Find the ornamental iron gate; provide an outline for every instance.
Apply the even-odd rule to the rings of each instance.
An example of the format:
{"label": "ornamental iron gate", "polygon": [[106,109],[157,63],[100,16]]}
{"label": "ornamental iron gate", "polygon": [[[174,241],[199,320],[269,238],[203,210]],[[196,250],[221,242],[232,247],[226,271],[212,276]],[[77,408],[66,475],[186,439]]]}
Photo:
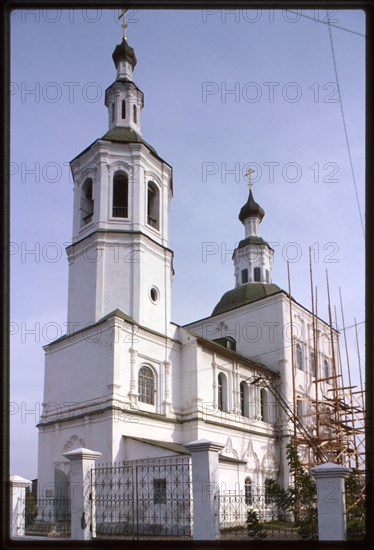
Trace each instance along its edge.
{"label": "ornamental iron gate", "polygon": [[166,458],[138,460],[107,466],[98,466],[91,470],[91,491],[89,495],[91,503],[91,529],[93,538],[163,539],[165,538],[190,539],[192,534],[192,491],[190,457],[164,457]]}

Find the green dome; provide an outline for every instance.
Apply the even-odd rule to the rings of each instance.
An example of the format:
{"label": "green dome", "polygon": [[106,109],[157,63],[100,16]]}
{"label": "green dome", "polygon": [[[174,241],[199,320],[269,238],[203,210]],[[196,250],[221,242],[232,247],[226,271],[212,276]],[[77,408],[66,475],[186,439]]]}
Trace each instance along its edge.
{"label": "green dome", "polygon": [[113,142],[132,143],[142,143],[152,152],[157,155],[156,150],[150,145],[134,130],[130,128],[126,127],[116,127],[111,129],[100,139],[109,141]]}
{"label": "green dome", "polygon": [[284,292],[281,288],[274,284],[252,283],[248,283],[248,284],[240,286],[225,293],[214,309],[211,315],[216,315],[257,301],[268,296],[276,294],[280,292]]}

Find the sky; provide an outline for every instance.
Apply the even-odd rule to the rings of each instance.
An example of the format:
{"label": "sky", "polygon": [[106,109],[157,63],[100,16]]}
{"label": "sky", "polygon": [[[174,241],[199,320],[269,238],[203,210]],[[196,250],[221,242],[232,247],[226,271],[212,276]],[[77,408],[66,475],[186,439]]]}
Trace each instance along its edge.
{"label": "sky", "polygon": [[[142,135],[173,168],[174,194],[170,209],[169,246],[174,252],[174,275],[172,291],[172,321],[182,325],[210,315],[223,293],[234,287],[232,251],[245,234],[237,215],[249,196],[245,173],[249,166],[255,169],[253,195],[266,212],[259,233],[275,250],[272,272],[272,281],[287,291],[287,259],[290,265],[292,296],[310,309],[309,246],[312,250],[313,277],[318,289],[318,313],[327,321],[326,268],[329,276],[331,301],[341,327],[339,286],[342,294],[353,383],[358,383],[354,319],[357,319],[361,359],[364,355],[364,221],[365,16],[363,11],[330,11],[331,39],[325,11],[239,10],[149,11],[129,10],[127,37],[138,58],[133,79],[146,95],[142,116]],[[37,477],[37,427],[43,396],[44,346],[66,332],[68,268],[65,249],[72,239],[73,184],[68,162],[106,132],[108,124],[103,92],[116,78],[111,54],[122,37],[118,10],[16,10],[11,18],[11,370],[11,473],[31,479]]]}

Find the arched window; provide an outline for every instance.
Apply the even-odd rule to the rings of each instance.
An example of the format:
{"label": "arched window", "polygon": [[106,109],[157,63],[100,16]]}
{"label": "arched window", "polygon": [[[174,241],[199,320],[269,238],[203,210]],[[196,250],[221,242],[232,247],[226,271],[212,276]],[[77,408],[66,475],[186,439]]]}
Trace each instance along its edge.
{"label": "arched window", "polygon": [[118,171],[114,173],[113,182],[113,204],[112,213],[113,217],[128,218],[128,177],[126,173],[122,171]]}
{"label": "arched window", "polygon": [[297,368],[300,368],[298,369],[303,370],[303,365],[302,350],[301,345],[302,344],[298,343],[296,345],[296,358]]}
{"label": "arched window", "polygon": [[252,482],[251,478],[247,477],[245,480],[245,486],[244,484],[245,494],[245,504],[248,505],[252,505],[253,503],[253,499]]}
{"label": "arched window", "polygon": [[270,273],[268,269],[267,268],[265,272],[266,276],[266,283],[270,283]]}
{"label": "arched window", "polygon": [[125,119],[126,117],[126,101],[124,100],[122,100],[121,107],[121,113],[122,119]]}
{"label": "arched window", "polygon": [[150,404],[154,404],[154,389],[155,391],[154,375],[152,369],[146,366],[140,368],[138,376],[138,397],[139,401],[145,403]]}
{"label": "arched window", "polygon": [[133,120],[136,125],[137,123],[137,109],[136,105],[133,105]]}
{"label": "arched window", "polygon": [[93,183],[91,178],[87,178],[84,182],[82,186],[81,193],[81,224],[82,226],[90,222],[92,218],[94,210],[93,191]]}
{"label": "arched window", "polygon": [[115,118],[115,105],[116,104],[112,103],[111,108],[111,121],[114,122]]}
{"label": "arched window", "polygon": [[226,377],[223,373],[219,373],[218,376],[218,409],[222,411],[226,411],[227,409],[227,381]]}
{"label": "arched window", "polygon": [[248,385],[243,380],[240,384],[240,405],[241,415],[245,417],[249,417],[249,396]]}
{"label": "arched window", "polygon": [[261,269],[259,267],[255,267],[254,270],[254,282],[261,282]]}
{"label": "arched window", "polygon": [[244,284],[248,283],[248,269],[246,268],[244,269],[243,269],[241,273],[242,279],[242,284]]}
{"label": "arched window", "polygon": [[329,378],[330,374],[329,364],[326,358],[324,361],[324,376],[325,378]]}
{"label": "arched window", "polygon": [[269,422],[269,409],[268,396],[267,392],[263,387],[260,391],[260,412],[261,420],[264,422]]}
{"label": "arched window", "polygon": [[148,182],[147,195],[147,224],[159,230],[159,190],[153,181]]}

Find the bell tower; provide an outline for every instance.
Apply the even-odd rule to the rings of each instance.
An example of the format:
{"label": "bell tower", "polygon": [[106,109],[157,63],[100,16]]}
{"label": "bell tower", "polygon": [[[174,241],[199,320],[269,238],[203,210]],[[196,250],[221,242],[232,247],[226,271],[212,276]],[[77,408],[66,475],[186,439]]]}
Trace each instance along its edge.
{"label": "bell tower", "polygon": [[122,42],[115,47],[112,57],[116,68],[116,79],[105,92],[105,104],[108,110],[108,131],[72,160],[70,164],[74,182],[74,204],[72,244],[67,247],[69,266],[68,331],[73,332],[96,322],[118,308],[139,324],[166,334],[170,319],[170,296],[172,273],[172,252],[168,247],[168,211],[172,193],[172,169],[143,138],[141,132],[141,113],[144,103],[144,94],[133,81],[133,71],[137,62],[133,48],[128,43],[124,32]]}

